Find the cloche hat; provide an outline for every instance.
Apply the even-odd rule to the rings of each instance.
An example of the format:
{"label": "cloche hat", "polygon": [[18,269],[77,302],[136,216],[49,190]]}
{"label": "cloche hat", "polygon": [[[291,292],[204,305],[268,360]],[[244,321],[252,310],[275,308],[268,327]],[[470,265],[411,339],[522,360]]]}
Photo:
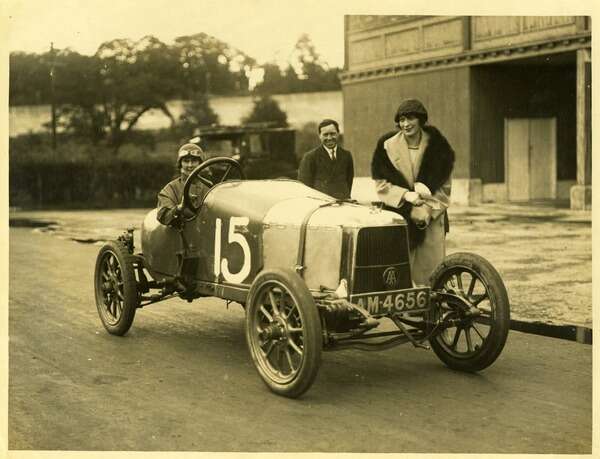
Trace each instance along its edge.
{"label": "cloche hat", "polygon": [[424,118],[424,122],[426,122],[428,118],[428,113],[424,106],[419,100],[415,99],[406,99],[400,103],[395,116],[394,120],[397,124],[401,116],[405,116],[410,114],[419,115]]}

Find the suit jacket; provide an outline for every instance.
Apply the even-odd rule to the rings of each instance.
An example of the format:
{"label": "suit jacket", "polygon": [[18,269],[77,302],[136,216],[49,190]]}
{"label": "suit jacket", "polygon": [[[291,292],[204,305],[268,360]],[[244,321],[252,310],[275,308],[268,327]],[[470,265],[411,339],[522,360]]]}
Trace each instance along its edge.
{"label": "suit jacket", "polygon": [[317,190],[327,194],[337,199],[350,199],[354,173],[352,154],[338,145],[336,151],[336,157],[335,161],[331,160],[328,152],[321,144],[320,146],[306,153],[301,160],[298,172],[298,180],[311,187]]}

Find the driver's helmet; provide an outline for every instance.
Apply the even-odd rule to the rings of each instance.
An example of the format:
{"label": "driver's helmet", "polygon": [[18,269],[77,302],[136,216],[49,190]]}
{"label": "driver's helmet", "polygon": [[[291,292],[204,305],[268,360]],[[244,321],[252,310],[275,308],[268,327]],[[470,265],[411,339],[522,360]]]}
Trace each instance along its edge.
{"label": "driver's helmet", "polygon": [[184,157],[191,156],[199,158],[200,162],[204,160],[204,152],[198,145],[191,143],[187,143],[180,147],[178,153],[177,164],[177,168],[181,167],[181,161]]}

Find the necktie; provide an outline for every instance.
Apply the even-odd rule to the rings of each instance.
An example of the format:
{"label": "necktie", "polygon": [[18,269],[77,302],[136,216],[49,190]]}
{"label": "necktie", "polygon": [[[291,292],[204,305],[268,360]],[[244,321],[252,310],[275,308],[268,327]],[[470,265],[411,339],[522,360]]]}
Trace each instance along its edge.
{"label": "necktie", "polygon": [[332,161],[335,161],[336,157],[335,150],[334,148],[332,151],[331,149],[331,157]]}

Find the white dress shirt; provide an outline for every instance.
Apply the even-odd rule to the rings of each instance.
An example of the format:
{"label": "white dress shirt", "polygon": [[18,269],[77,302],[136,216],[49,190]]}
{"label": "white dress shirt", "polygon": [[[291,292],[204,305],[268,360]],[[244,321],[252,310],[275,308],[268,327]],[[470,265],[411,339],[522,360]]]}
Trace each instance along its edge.
{"label": "white dress shirt", "polygon": [[336,159],[336,148],[337,146],[332,149],[329,149],[327,146],[326,148],[323,144],[324,149],[326,150],[329,155],[329,156],[332,161]]}

